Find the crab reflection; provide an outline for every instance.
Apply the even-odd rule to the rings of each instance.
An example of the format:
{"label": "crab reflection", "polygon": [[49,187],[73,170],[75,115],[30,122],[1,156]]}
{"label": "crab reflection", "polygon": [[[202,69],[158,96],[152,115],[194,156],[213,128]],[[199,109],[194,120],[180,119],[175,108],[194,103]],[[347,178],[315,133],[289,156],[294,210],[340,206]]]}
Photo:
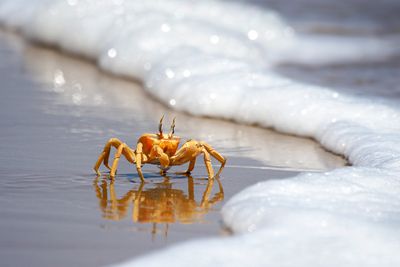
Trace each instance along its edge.
{"label": "crab reflection", "polygon": [[[99,206],[104,218],[117,221],[124,219],[128,215],[130,208],[133,223],[153,223],[153,232],[154,234],[158,223],[163,224],[168,230],[168,224],[173,223],[181,223],[188,224],[202,221],[205,214],[208,213],[213,206],[224,199],[224,193],[222,184],[219,178],[212,179],[208,179],[207,184],[203,193],[200,201],[196,201],[195,196],[195,183],[192,176],[187,175],[187,193],[181,189],[175,188],[169,177],[165,176],[162,182],[153,184],[143,183],[125,193],[122,197],[118,197],[115,187],[115,180],[106,178],[94,178],[93,185],[97,197],[99,201]],[[217,192],[212,194],[215,181],[218,186]]]}

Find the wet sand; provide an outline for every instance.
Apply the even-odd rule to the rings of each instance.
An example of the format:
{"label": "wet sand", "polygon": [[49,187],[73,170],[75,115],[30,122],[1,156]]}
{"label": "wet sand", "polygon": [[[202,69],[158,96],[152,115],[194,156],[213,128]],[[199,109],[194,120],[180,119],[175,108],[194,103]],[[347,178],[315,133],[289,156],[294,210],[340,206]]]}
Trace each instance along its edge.
{"label": "wet sand", "polygon": [[[0,37],[0,52],[2,60],[0,64],[0,214],[0,250],[1,266],[99,266],[121,261],[178,242],[201,237],[230,234],[222,225],[219,211],[224,202],[240,190],[259,181],[270,179],[284,179],[305,170],[318,171],[335,168],[346,164],[343,159],[327,152],[312,140],[279,134],[273,131],[205,118],[196,118],[173,111],[153,100],[143,92],[139,84],[103,73],[90,63],[55,51],[25,43],[13,34],[1,32]],[[113,182],[105,175],[99,179],[93,174],[92,167],[106,140],[111,137],[118,137],[133,147],[141,133],[156,131],[161,114],[166,114],[167,121],[177,116],[176,134],[186,139],[199,139],[208,142],[229,159],[219,181],[208,184],[204,165],[200,159],[191,177],[169,173],[167,177],[162,177],[154,166],[144,166],[146,184],[141,186],[135,168],[122,159],[117,177]],[[183,166],[172,171],[184,170],[187,166]]]}

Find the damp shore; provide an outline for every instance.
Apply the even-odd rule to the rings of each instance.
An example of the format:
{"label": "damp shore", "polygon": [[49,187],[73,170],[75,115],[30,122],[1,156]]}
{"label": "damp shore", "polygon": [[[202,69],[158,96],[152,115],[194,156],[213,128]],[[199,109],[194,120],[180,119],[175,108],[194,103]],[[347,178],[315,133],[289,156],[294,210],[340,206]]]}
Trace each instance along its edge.
{"label": "damp shore", "polygon": [[[103,73],[93,63],[24,41],[13,33],[2,31],[0,35],[0,51],[2,59],[0,64],[1,96],[0,172],[2,176],[0,190],[1,231],[0,254],[3,266],[103,266],[146,254],[180,242],[212,236],[225,236],[231,234],[221,221],[220,209],[228,199],[246,187],[261,181],[291,177],[303,171],[319,172],[346,165],[345,159],[324,150],[321,146],[312,140],[281,134],[268,130],[214,119],[194,117],[174,111],[154,100],[142,90],[139,84]],[[92,167],[105,142],[111,137],[117,137],[133,147],[141,133],[156,131],[159,118],[164,113],[167,119],[177,118],[176,133],[184,139],[197,139],[207,141],[229,159],[220,179],[220,185],[216,182],[209,187],[203,162],[200,158],[191,177],[176,175],[173,171],[183,171],[187,166],[175,167],[166,177],[160,176],[155,166],[144,166],[147,183],[142,188],[134,167],[122,159],[116,179],[112,182],[107,175],[97,178],[93,172]],[[140,192],[140,206],[135,206],[135,198]],[[219,163],[213,162],[216,169]]]}

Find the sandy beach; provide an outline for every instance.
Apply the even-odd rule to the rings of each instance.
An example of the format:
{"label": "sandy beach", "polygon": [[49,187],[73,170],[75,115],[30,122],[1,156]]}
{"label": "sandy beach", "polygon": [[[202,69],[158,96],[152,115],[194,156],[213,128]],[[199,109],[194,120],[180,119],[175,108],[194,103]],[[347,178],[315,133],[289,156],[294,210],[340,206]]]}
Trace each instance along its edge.
{"label": "sandy beach", "polygon": [[[249,185],[270,179],[283,179],[304,171],[316,172],[333,169],[346,164],[342,158],[327,152],[312,140],[281,134],[260,128],[240,125],[225,121],[195,117],[175,112],[153,100],[133,81],[111,76],[100,71],[92,63],[49,49],[29,44],[16,35],[2,31],[0,37],[0,52],[2,60],[0,64],[0,120],[1,124],[0,143],[1,176],[0,185],[0,249],[1,266],[101,266],[118,262],[162,248],[178,242],[211,236],[221,236],[230,234],[221,222],[220,209],[226,200]],[[117,137],[133,146],[142,133],[156,131],[159,118],[163,113],[170,121],[173,116],[177,117],[176,133],[186,139],[192,138],[207,141],[228,158],[228,163],[220,178],[220,183],[207,184],[205,165],[199,161],[191,178],[170,173],[167,178],[160,176],[155,166],[144,166],[147,183],[142,189],[135,168],[122,160],[114,183],[105,176],[96,179],[92,167],[106,140],[111,137]],[[141,204],[135,207],[135,197],[141,191]],[[184,170],[183,166],[172,171]]]}

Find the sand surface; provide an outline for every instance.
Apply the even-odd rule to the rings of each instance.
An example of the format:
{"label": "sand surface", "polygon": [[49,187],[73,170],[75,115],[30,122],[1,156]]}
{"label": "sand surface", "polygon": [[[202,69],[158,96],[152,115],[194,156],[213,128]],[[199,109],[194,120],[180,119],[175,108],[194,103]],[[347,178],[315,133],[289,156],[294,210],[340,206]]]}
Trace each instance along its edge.
{"label": "sand surface", "polygon": [[[270,179],[283,179],[305,170],[318,171],[335,168],[345,164],[344,160],[323,150],[320,145],[310,140],[280,134],[255,127],[243,126],[228,122],[203,118],[196,118],[174,112],[155,101],[145,94],[138,84],[102,73],[91,63],[48,49],[26,43],[13,34],[2,32],[0,36],[0,113],[0,250],[1,266],[99,266],[124,260],[177,242],[214,235],[225,235],[230,233],[221,225],[219,211],[224,202],[242,189],[259,181]],[[155,166],[144,166],[145,174],[148,183],[141,187],[135,168],[122,159],[115,182],[111,182],[106,175],[97,179],[92,171],[92,167],[106,140],[111,137],[118,137],[133,147],[141,133],[155,131],[161,114],[166,114],[167,121],[177,116],[176,133],[186,139],[199,139],[208,142],[229,159],[228,164],[221,176],[220,183],[208,184],[204,165],[200,159],[191,177],[181,176],[170,173],[167,178],[160,176]],[[173,170],[184,170],[186,165]]]}

